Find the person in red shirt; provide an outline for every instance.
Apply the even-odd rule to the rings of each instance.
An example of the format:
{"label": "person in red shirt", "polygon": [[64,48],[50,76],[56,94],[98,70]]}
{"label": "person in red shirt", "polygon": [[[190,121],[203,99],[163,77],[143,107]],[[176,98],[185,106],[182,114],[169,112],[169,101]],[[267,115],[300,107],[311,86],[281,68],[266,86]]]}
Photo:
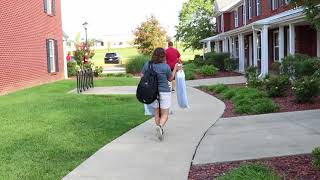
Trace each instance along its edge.
{"label": "person in red shirt", "polygon": [[[166,61],[169,66],[171,69],[173,71],[176,64],[178,63],[182,64],[181,56],[179,51],[173,47],[173,42],[169,41],[171,42],[168,42],[168,49],[166,49]],[[172,91],[175,91],[175,80],[173,80],[172,83]]]}
{"label": "person in red shirt", "polygon": [[73,59],[72,58],[69,51],[66,58],[68,63],[69,62]]}

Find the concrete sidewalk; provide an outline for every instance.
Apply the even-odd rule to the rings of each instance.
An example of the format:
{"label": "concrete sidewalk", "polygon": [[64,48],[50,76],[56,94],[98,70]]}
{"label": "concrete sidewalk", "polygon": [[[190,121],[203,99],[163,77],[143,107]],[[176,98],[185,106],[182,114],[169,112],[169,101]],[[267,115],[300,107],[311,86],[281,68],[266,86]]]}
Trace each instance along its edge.
{"label": "concrete sidewalk", "polygon": [[309,153],[316,147],[320,145],[320,110],[313,110],[311,111],[307,111],[269,114],[263,115],[248,116],[220,119],[207,133],[200,144],[193,162],[195,164],[201,164],[221,162],[241,160],[255,159],[278,156],[282,156],[298,154]]}
{"label": "concrete sidewalk", "polygon": [[120,179],[140,180],[183,180],[187,179],[191,161],[197,146],[203,135],[208,128],[218,120],[224,111],[225,107],[224,103],[213,97],[194,88],[188,87],[189,102],[192,108],[185,110],[178,108],[175,95],[173,98],[173,115],[170,116],[167,126],[165,128],[165,137],[163,142],[159,142],[156,137],[155,128],[153,119],[131,130],[105,146],[65,177],[64,180],[116,180]]}
{"label": "concrete sidewalk", "polygon": [[229,77],[215,78],[207,79],[195,80],[191,80],[187,81],[187,85],[193,87],[203,86],[206,85],[223,84],[241,84],[246,83],[246,78],[243,76],[232,76],[234,77]]}

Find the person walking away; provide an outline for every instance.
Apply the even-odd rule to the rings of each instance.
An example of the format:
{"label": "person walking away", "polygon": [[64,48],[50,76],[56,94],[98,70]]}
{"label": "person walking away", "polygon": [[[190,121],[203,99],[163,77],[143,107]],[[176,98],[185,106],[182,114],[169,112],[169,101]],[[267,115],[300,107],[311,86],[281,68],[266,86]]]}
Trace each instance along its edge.
{"label": "person walking away", "polygon": [[[173,66],[173,67],[172,71],[168,64],[165,63],[166,59],[166,54],[165,49],[161,48],[156,48],[153,53],[151,60],[152,66],[154,70],[157,74],[158,80],[158,87],[160,98],[160,108],[158,100],[155,100],[151,105],[155,110],[155,117],[156,129],[158,136],[159,140],[163,140],[163,129],[168,120],[169,114],[169,109],[171,105],[171,90],[169,86],[168,81],[171,82],[174,78],[176,74],[179,69],[178,65]],[[149,66],[149,62],[146,62],[142,70],[142,76],[148,70]],[[161,111],[161,116],[160,114]]]}
{"label": "person walking away", "polygon": [[[179,51],[175,48],[172,46],[174,46],[173,42],[169,41],[171,42],[168,42],[168,48],[166,50],[166,59],[167,63],[169,66],[171,70],[172,71],[173,71],[176,64],[178,63],[182,64],[181,56]],[[174,92],[176,87],[175,78],[172,82],[171,88],[172,86],[172,91]]]}
{"label": "person walking away", "polygon": [[72,58],[70,54],[70,53],[69,51],[66,58],[67,62],[69,62],[73,59]]}

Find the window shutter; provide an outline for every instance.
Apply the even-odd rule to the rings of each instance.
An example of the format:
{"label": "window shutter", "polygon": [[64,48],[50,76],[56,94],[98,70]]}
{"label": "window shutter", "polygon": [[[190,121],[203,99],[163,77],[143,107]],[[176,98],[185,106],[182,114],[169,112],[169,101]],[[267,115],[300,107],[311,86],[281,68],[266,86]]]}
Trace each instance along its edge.
{"label": "window shutter", "polygon": [[[249,21],[249,0],[246,0],[246,16],[247,22]],[[246,23],[248,24],[250,23],[248,23]]]}
{"label": "window shutter", "polygon": [[268,0],[268,6],[270,12],[272,9],[272,0]]}
{"label": "window shutter", "polygon": [[252,17],[253,17],[257,16],[256,11],[257,13],[256,8],[257,10],[257,5],[256,1],[258,0],[252,0]]}
{"label": "window shutter", "polygon": [[56,0],[52,0],[52,15],[55,16],[56,14]]}
{"label": "window shutter", "polygon": [[54,51],[55,55],[55,60],[56,72],[59,72],[59,63],[58,59],[59,61],[58,52],[58,41],[56,40],[54,40],[54,47],[55,53]]}
{"label": "window shutter", "polygon": [[238,18],[239,20],[238,19],[239,23],[239,27],[243,25],[243,6],[240,6],[238,10]]}
{"label": "window shutter", "polygon": [[47,0],[43,0],[44,10],[45,13],[47,13]]}
{"label": "window shutter", "polygon": [[47,65],[48,73],[51,73],[50,60],[50,52],[49,43],[49,39],[47,39],[46,42],[47,57]]}

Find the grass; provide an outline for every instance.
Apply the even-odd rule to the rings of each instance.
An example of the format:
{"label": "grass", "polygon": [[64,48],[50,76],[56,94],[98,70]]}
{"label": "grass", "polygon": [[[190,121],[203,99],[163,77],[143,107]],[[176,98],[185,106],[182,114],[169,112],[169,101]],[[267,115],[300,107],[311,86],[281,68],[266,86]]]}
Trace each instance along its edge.
{"label": "grass", "polygon": [[233,170],[232,170],[225,175],[218,178],[216,179],[219,180],[279,180],[281,179],[275,172],[264,165],[255,164],[252,164],[248,165],[244,165],[237,169]]}
{"label": "grass", "polygon": [[[4,96],[0,96],[0,133],[0,179],[30,179],[34,180],[43,179],[60,179],[66,175],[100,148],[129,130],[142,123],[149,118],[143,115],[143,106],[139,104],[134,96],[92,96],[88,95],[66,94],[75,87],[74,81],[67,80],[36,87],[24,90]],[[96,81],[97,86],[128,85],[137,84],[137,80],[126,78],[108,78]]]}
{"label": "grass", "polygon": [[216,92],[214,93],[220,94],[223,99],[230,100],[233,102],[234,106],[234,110],[236,113],[243,114],[258,114],[271,113],[279,111],[279,109],[278,105],[273,102],[272,99],[269,98],[266,93],[259,90],[255,88],[239,87],[235,87],[231,88],[227,86],[222,84],[217,84],[219,85],[209,86],[205,86],[201,87],[201,88],[211,92]]}

